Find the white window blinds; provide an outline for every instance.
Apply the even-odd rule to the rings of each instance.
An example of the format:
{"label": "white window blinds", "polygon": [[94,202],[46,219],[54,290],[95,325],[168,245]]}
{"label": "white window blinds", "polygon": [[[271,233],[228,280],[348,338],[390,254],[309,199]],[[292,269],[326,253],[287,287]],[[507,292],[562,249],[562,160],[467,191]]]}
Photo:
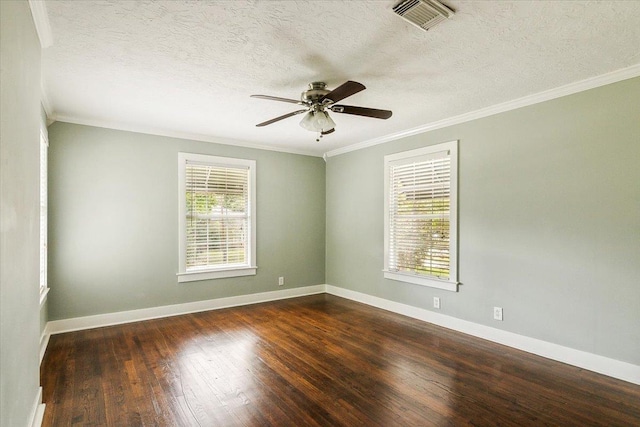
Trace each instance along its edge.
{"label": "white window blinds", "polygon": [[385,157],[385,270],[385,277],[403,281],[454,290],[457,278],[456,251],[456,188],[457,182],[456,147],[455,143],[446,143]]}
{"label": "white window blinds", "polygon": [[447,156],[390,167],[391,192],[389,196],[390,239],[389,256],[389,269],[430,275],[440,278],[449,279],[450,177],[450,160]]}
{"label": "white window blinds", "polygon": [[179,223],[179,245],[178,282],[187,282],[203,280],[255,275],[257,270],[256,261],[256,160],[222,157],[191,153],[178,153]]}
{"label": "white window blinds", "polygon": [[187,161],[186,166],[186,272],[228,266],[240,266],[248,264],[248,232],[250,220],[249,199],[249,169],[244,167],[214,166]]}

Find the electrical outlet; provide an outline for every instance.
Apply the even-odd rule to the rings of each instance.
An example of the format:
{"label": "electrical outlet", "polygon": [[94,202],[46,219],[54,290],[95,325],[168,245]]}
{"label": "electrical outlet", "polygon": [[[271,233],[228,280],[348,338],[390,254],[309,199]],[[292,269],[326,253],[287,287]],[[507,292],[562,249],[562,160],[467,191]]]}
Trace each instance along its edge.
{"label": "electrical outlet", "polygon": [[440,298],[438,297],[433,297],[433,307],[437,309],[440,309]]}
{"label": "electrical outlet", "polygon": [[493,316],[494,320],[498,320],[501,321],[503,320],[503,311],[502,307],[494,307],[493,310]]}
{"label": "electrical outlet", "polygon": [[284,277],[279,277],[278,280],[278,286],[283,286],[284,284]]}

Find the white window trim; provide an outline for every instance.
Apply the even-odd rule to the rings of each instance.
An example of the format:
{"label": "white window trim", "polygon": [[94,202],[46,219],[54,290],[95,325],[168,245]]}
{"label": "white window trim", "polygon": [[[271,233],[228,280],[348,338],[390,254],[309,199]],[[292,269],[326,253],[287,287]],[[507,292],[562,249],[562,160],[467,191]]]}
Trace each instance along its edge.
{"label": "white window trim", "polygon": [[[457,203],[458,181],[458,141],[457,140],[384,156],[384,277],[388,279],[457,292],[459,283],[457,277],[457,238],[458,218]],[[448,150],[451,160],[450,169],[451,173],[450,182],[450,267],[450,276],[448,280],[444,280],[432,277],[389,270],[389,251],[390,247],[389,236],[389,196],[390,184],[389,167],[391,163],[422,156],[438,153]]]}
{"label": "white window trim", "polygon": [[40,290],[40,307],[41,309],[47,299],[48,294],[50,289],[49,287],[41,287]]}
{"label": "white window trim", "polygon": [[[42,184],[45,183],[44,195],[48,199],[48,155],[49,143],[46,129],[40,128],[40,139],[39,143],[40,147],[40,189],[39,205],[40,213],[39,218],[40,222],[39,227],[40,238],[39,247],[40,270],[39,285],[39,298],[40,308],[44,305],[49,291],[48,282],[48,200],[44,203],[46,211],[42,212],[43,207],[42,198],[43,193]],[[42,154],[43,146],[44,144],[45,158],[44,178],[43,180]],[[44,228],[44,237],[42,235]],[[44,227],[42,222],[44,219]]]}
{"label": "white window trim", "polygon": [[[178,187],[179,225],[178,229],[179,235],[179,271],[177,275],[178,283],[214,279],[255,275],[257,270],[256,259],[256,160],[250,160],[180,152],[178,156]],[[243,166],[249,168],[249,212],[250,216],[249,227],[249,246],[247,263],[239,266],[227,266],[220,268],[207,269],[186,272],[186,214],[187,210],[185,193],[186,189],[186,161],[199,162],[210,165],[223,167],[234,166]]]}

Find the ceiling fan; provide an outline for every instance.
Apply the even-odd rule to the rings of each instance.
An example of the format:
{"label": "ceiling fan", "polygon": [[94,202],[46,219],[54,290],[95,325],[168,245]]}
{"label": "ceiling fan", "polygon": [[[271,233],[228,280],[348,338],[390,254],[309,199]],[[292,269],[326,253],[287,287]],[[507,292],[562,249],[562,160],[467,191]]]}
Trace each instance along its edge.
{"label": "ceiling fan", "polygon": [[326,82],[316,82],[310,83],[307,90],[303,91],[299,100],[263,95],[252,95],[250,97],[298,104],[305,108],[269,120],[255,125],[259,128],[299,114],[306,113],[300,124],[304,129],[320,133],[316,141],[323,136],[334,132],[336,124],[329,115],[327,110],[333,112],[382,119],[387,119],[393,115],[391,111],[356,106],[338,105],[336,103],[365,89],[365,86],[360,83],[352,81],[347,81],[335,89],[330,91],[326,89]]}

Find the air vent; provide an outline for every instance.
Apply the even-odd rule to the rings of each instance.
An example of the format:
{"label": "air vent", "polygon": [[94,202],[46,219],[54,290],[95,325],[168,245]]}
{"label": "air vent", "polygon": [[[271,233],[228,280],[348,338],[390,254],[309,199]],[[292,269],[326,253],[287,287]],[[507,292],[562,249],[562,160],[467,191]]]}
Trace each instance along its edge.
{"label": "air vent", "polygon": [[426,31],[453,15],[455,12],[443,4],[435,0],[403,0],[393,8],[394,13],[420,28]]}

